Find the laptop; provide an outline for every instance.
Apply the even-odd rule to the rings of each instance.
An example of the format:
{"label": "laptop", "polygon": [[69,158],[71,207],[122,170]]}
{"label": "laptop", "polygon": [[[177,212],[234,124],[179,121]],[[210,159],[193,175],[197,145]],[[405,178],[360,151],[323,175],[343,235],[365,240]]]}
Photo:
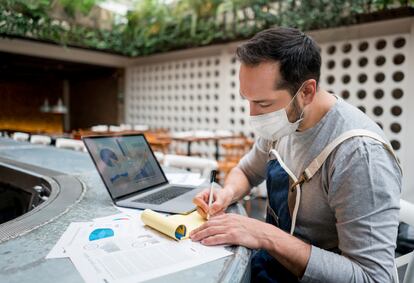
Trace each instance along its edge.
{"label": "laptop", "polygon": [[192,212],[196,208],[192,201],[196,194],[202,190],[202,188],[193,186],[175,185],[169,183],[160,165],[155,157],[153,152],[143,134],[129,134],[127,135],[95,136],[83,137],[84,143],[115,205],[122,207],[144,209],[150,209],[162,212],[186,214]]}

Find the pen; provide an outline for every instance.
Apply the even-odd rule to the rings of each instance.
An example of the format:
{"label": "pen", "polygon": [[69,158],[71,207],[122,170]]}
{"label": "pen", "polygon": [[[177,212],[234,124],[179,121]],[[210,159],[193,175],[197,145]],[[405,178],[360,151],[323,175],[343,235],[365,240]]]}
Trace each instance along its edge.
{"label": "pen", "polygon": [[[215,181],[216,183],[216,176],[217,172],[216,170],[212,170],[211,172],[210,181],[210,189],[208,205],[210,209],[213,199],[213,189],[214,191],[213,185]],[[207,220],[209,220],[209,213],[207,213]]]}

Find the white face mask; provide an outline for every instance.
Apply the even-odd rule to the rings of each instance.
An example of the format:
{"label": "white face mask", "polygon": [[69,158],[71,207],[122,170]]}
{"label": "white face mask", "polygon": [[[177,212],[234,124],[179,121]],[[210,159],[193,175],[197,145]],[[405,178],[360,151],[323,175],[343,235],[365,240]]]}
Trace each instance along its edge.
{"label": "white face mask", "polygon": [[302,85],[289,103],[287,107],[276,111],[260,115],[250,116],[249,119],[250,124],[254,131],[256,135],[263,138],[267,140],[275,141],[283,137],[295,132],[298,128],[300,123],[303,119],[303,110],[299,119],[293,123],[289,121],[286,109],[295,98],[301,89],[303,85]]}

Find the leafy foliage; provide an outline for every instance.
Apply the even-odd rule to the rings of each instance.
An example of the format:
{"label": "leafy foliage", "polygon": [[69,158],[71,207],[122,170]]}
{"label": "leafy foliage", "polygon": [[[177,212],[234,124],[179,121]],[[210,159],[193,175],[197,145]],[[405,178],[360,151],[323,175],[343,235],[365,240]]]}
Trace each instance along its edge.
{"label": "leafy foliage", "polygon": [[145,55],[177,49],[199,46],[247,38],[261,30],[275,25],[296,27],[305,30],[311,30],[352,24],[356,22],[361,15],[390,10],[402,7],[412,8],[414,0],[354,0],[350,1],[336,0],[309,0],[305,1],[291,0],[178,0],[167,5],[161,0],[140,0],[133,11],[128,12],[126,23],[113,24],[111,29],[100,29],[80,25],[73,21],[57,20],[52,17],[50,11],[57,4],[62,6],[69,17],[74,17],[77,11],[87,16],[93,7],[103,0],[0,0],[0,35],[5,36],[28,38],[65,45],[75,46],[99,50],[131,56]]}

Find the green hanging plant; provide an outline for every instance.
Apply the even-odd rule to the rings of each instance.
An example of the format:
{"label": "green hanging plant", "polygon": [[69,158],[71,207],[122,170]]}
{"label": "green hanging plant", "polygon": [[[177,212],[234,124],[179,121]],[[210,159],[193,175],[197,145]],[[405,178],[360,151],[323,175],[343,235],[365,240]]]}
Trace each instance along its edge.
{"label": "green hanging plant", "polygon": [[[283,0],[176,0],[166,6],[164,0],[139,0],[133,10],[127,13],[126,21],[112,24],[112,28],[103,30],[98,28],[80,25],[77,21],[78,14],[88,15],[96,5],[104,0],[1,0],[0,5],[0,35],[30,38],[65,45],[76,46],[133,56],[139,56],[179,49],[248,38],[263,29],[273,26],[289,26],[307,30],[311,30],[353,24],[359,20],[359,16],[401,7],[413,10],[414,0],[355,0],[351,1],[335,0],[311,0],[307,1]],[[52,17],[52,11],[58,4],[70,18],[57,19]]]}
{"label": "green hanging plant", "polygon": [[71,16],[74,17],[76,12],[79,12],[85,15],[89,14],[89,13],[94,6],[103,1],[104,0],[58,0],[59,3],[63,6],[66,13]]}

